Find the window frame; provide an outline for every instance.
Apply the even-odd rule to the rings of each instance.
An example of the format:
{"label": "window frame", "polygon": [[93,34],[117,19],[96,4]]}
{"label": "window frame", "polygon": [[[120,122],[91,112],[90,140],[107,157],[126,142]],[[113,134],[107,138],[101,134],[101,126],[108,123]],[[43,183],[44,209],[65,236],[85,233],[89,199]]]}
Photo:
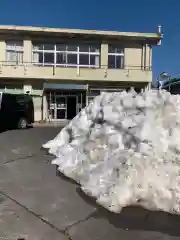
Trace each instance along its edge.
{"label": "window frame", "polygon": [[[8,63],[12,63],[10,64],[16,63],[16,65],[20,65],[24,63],[24,44],[23,40],[6,40],[5,42],[6,46],[5,51],[5,62]],[[16,61],[12,61],[8,60],[7,54],[9,53],[13,53],[16,54]],[[20,54],[22,54],[22,61],[19,61],[19,57],[17,56]],[[15,44],[10,44],[13,43]],[[21,44],[18,44],[19,43]]]}
{"label": "window frame", "polygon": [[[59,43],[54,43],[54,49],[52,50],[45,50],[44,48],[44,44],[46,43],[42,43],[43,49],[35,49],[35,47],[36,45],[32,43],[32,63],[35,65],[45,66],[64,67],[73,67],[92,68],[100,68],[100,63],[101,49],[101,45],[91,44],[89,42],[88,46],[88,50],[90,51],[84,52],[85,51],[80,51],[80,49],[82,45],[80,44],[76,44],[77,50],[71,51],[68,50],[68,46],[70,46],[69,44]],[[54,62],[50,63],[44,63],[44,54],[47,53],[53,53],[54,55]],[[36,63],[34,60],[34,54],[37,53],[42,53],[43,55],[43,63]],[[74,64],[68,63],[68,54],[74,54],[77,56],[77,60],[76,64]],[[80,55],[88,55],[89,59],[89,64],[80,64]],[[57,63],[57,56],[58,52],[60,54],[65,54],[66,63]],[[91,56],[97,56],[98,58],[98,64],[91,65]],[[65,47],[63,51],[63,49],[61,50],[58,49],[58,45],[64,45]],[[92,46],[93,47],[98,50],[96,51],[91,51]]]}
{"label": "window frame", "polygon": [[[120,69],[124,69],[125,67],[125,48],[120,45],[114,44],[108,44],[108,69],[118,69],[116,70]],[[123,63],[122,65],[121,63],[122,67],[121,66],[117,67],[112,67],[114,66],[110,67],[109,64],[109,56],[113,56],[115,58],[115,62],[116,62],[116,58],[119,57],[122,59],[123,59]],[[110,52],[109,49],[110,47],[114,47],[112,48],[116,50],[113,52],[114,51]],[[117,49],[120,49],[120,51],[119,53]]]}

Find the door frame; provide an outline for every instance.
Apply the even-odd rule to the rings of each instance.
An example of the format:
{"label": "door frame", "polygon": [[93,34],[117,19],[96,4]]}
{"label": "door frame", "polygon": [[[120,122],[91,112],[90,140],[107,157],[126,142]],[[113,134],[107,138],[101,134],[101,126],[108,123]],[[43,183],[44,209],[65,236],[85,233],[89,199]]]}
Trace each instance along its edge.
{"label": "door frame", "polygon": [[[71,97],[75,97],[76,99],[76,114],[78,114],[82,108],[82,101],[82,95],[76,94],[62,94],[61,92],[53,91],[49,91],[48,96],[49,101],[47,102],[49,103],[48,106],[49,106],[48,109],[49,112],[51,117],[50,120],[53,121],[60,121],[67,120],[67,107],[68,109],[67,103],[67,99]],[[56,97],[58,96],[64,98],[65,98],[65,107],[61,108],[57,108],[57,104]],[[59,119],[57,119],[57,110],[60,109],[65,110],[65,118]],[[81,100],[80,101],[81,103],[79,103],[79,102],[79,98],[78,100],[79,95]],[[81,105],[81,107],[79,107],[79,104]],[[51,112],[55,111],[54,112],[54,113]]]}
{"label": "door frame", "polygon": [[[67,118],[67,97],[63,95],[56,93],[55,94],[55,106],[54,117],[53,121],[57,121],[66,120]],[[57,95],[60,99],[61,98],[65,99],[65,103],[63,104],[66,106],[62,107],[58,107],[57,104],[58,106],[57,99]],[[62,110],[65,111],[64,117],[65,115],[65,117],[60,119],[58,118],[57,117],[57,112],[58,110]]]}

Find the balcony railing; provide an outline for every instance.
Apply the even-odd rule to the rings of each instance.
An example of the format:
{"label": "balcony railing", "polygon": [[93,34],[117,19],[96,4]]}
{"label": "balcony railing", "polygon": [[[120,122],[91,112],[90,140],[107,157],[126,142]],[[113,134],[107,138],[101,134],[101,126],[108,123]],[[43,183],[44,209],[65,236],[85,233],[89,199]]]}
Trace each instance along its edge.
{"label": "balcony railing", "polygon": [[108,65],[103,65],[101,64],[100,66],[86,65],[67,64],[59,64],[43,63],[25,62],[22,63],[14,61],[0,61],[0,66],[8,66],[17,67],[21,66],[28,67],[28,66],[35,67],[49,67],[53,69],[60,68],[80,68],[95,69],[99,69],[99,68],[103,69],[103,68],[115,70],[143,70],[150,71],[152,70],[152,66],[134,65],[124,65],[124,67],[122,68],[112,68],[114,67],[108,68]]}

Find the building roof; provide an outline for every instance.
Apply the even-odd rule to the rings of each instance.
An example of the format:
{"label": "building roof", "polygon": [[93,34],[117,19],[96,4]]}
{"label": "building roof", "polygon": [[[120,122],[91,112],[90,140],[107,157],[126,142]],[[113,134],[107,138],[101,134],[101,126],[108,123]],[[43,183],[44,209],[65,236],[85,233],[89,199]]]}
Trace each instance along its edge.
{"label": "building roof", "polygon": [[163,37],[161,33],[150,33],[130,32],[126,32],[110,31],[90,30],[71,29],[55,28],[40,27],[22,26],[16,26],[0,25],[0,34],[6,34],[11,33],[9,34],[37,35],[41,36],[40,35],[66,36],[76,37],[81,36],[89,38],[96,37],[104,39],[113,39],[117,40],[122,39],[141,40],[145,40],[156,41],[156,42],[162,39]]}

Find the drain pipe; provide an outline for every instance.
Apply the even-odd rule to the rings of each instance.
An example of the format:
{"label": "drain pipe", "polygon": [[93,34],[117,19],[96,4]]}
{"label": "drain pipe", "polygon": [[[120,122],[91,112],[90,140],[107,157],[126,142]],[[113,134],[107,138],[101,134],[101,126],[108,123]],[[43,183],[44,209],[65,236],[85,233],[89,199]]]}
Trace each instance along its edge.
{"label": "drain pipe", "polygon": [[158,25],[157,30],[157,34],[159,35],[161,39],[158,40],[157,45],[160,46],[161,44],[162,39],[161,41],[162,37],[163,39],[162,26],[160,25]]}

